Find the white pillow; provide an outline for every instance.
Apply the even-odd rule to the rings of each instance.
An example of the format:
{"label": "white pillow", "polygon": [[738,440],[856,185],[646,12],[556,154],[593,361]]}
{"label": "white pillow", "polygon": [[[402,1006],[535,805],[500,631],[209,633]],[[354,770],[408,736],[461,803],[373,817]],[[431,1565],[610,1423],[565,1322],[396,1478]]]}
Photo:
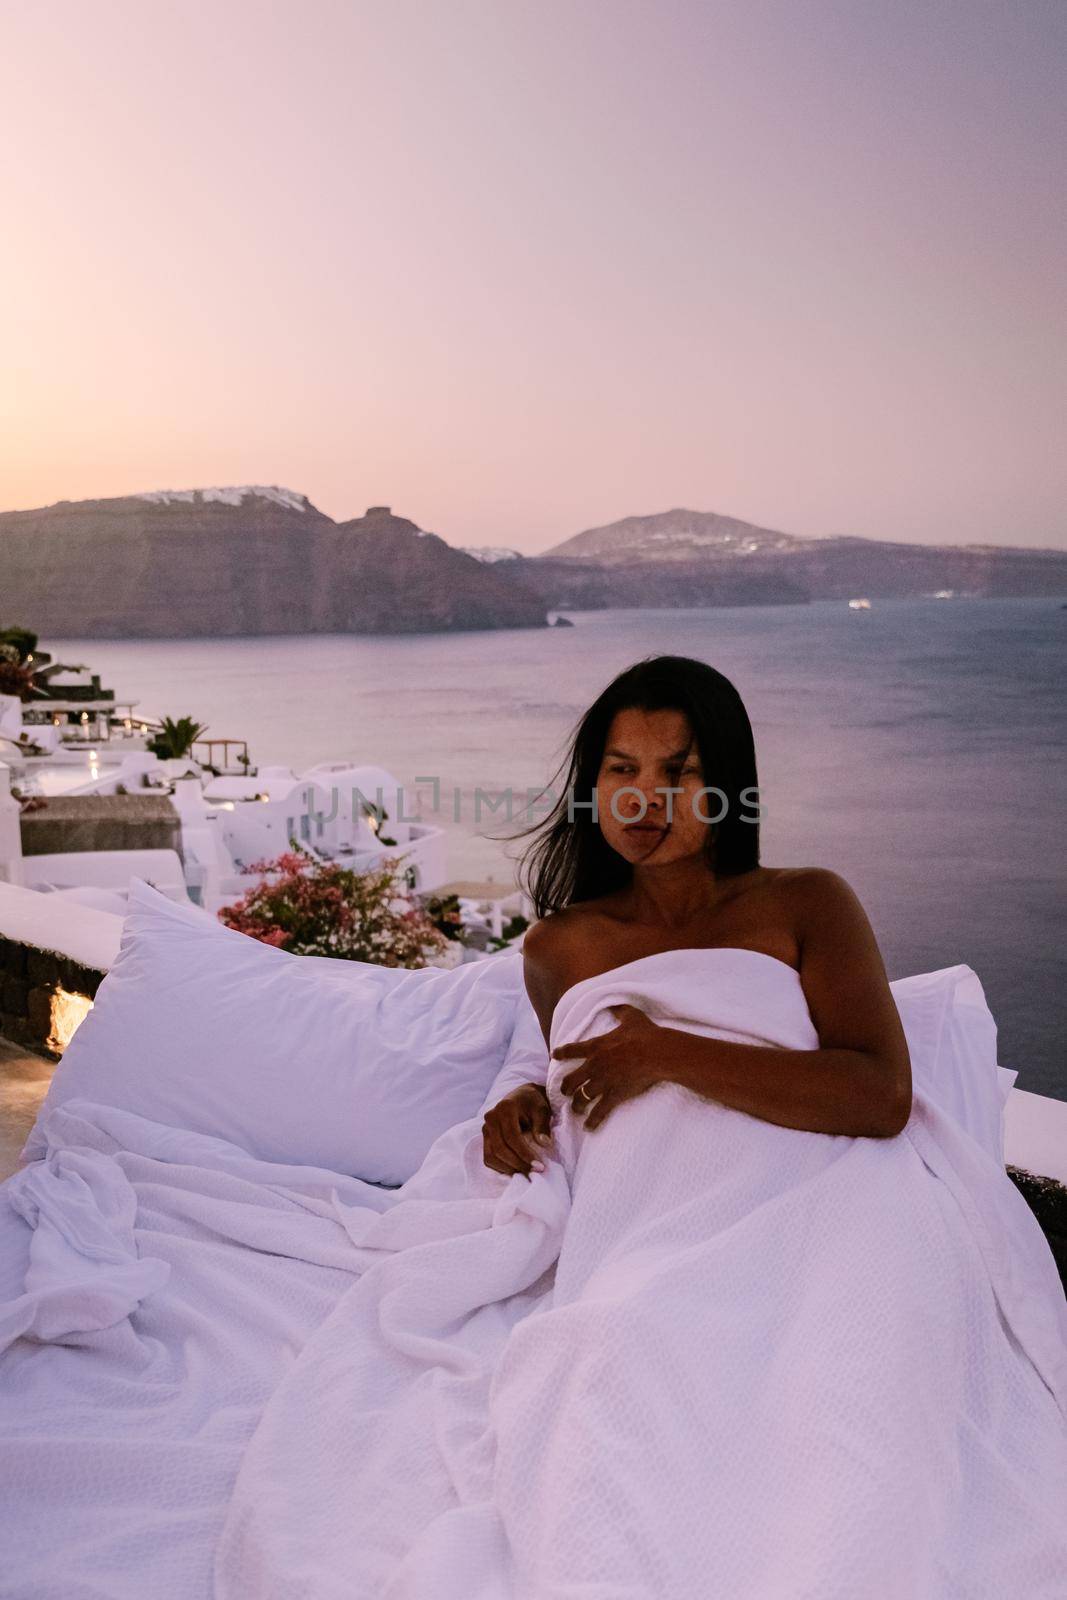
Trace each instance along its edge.
{"label": "white pillow", "polygon": [[897,980],[890,984],[909,1046],[914,1084],[930,1096],[1003,1166],[1003,1107],[1016,1075],[997,1066],[997,1027],[988,1007],[980,980],[969,966],[963,964]]}
{"label": "white pillow", "polygon": [[1018,1077],[1018,1070],[1005,1068],[998,1065],[997,1072],[1002,1100],[1002,1104],[1006,1107],[1008,1099]]}
{"label": "white pillow", "polygon": [[30,1159],[44,1154],[42,1124],[53,1108],[75,1097],[122,1108],[163,1124],[221,1137],[266,1160],[315,1165],[387,1185],[398,1185],[416,1171],[434,1140],[454,1124],[474,1116],[506,1057],[522,982],[521,956],[513,951],[453,968],[391,968],[337,959],[293,956],[228,928],[195,906],[177,904],[136,878],[131,886],[118,957],[63,1057],[23,1154]]}

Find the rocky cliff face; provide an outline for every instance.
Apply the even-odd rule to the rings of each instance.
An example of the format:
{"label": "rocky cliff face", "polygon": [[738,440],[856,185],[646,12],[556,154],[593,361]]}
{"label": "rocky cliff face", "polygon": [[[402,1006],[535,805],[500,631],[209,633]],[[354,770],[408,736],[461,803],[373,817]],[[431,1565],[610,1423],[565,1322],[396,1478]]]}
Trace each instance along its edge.
{"label": "rocky cliff face", "polygon": [[680,509],[587,530],[538,557],[522,557],[502,545],[478,552],[456,548],[385,507],[373,507],[361,518],[337,524],[292,490],[260,486],[151,493],[0,514],[0,622],[20,622],[52,637],[197,637],[334,632],[388,634],[546,626],[546,609],[661,608],[802,602],[820,598],[917,596],[945,589],[975,595],[1067,596],[1067,552],[988,546],[929,546],[855,538],[803,539],[720,515]]}
{"label": "rocky cliff face", "polygon": [[806,586],[778,572],[735,566],[725,561],[607,562],[544,558],[525,558],[517,568],[515,563],[501,564],[503,571],[513,571],[524,587],[537,593],[549,609],[600,609],[616,607],[666,609],[691,607],[806,603],[810,597]]}
{"label": "rocky cliff face", "polygon": [[630,518],[578,534],[536,558],[499,565],[539,593],[549,607],[672,606],[789,602],[803,599],[919,596],[945,589],[980,596],[1067,596],[1067,551],[990,546],[930,546],[847,537],[823,539],[797,537],[714,514],[680,509],[651,516]]}
{"label": "rocky cliff face", "polygon": [[547,625],[544,605],[522,582],[506,579],[494,564],[482,562],[383,508],[371,508],[364,517],[339,524],[330,523],[319,535],[314,611],[321,621],[319,631],[396,633]]}
{"label": "rocky cliff face", "polygon": [[361,518],[337,525],[302,496],[279,488],[247,487],[158,493],[60,504],[38,510],[0,514],[0,619],[22,619],[39,634],[85,638],[236,636],[342,631],[391,633],[546,626],[545,608],[534,593],[381,506]]}

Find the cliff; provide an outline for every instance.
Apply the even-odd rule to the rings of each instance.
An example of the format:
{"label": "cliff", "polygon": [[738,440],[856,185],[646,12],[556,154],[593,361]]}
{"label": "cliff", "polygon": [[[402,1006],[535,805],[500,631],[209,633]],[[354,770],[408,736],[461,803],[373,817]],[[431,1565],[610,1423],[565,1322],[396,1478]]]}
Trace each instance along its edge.
{"label": "cliff", "polygon": [[276,487],[174,491],[59,504],[37,510],[0,514],[0,617],[24,619],[40,634],[88,638],[235,636],[329,632],[398,633],[546,626],[545,608],[534,592],[384,507],[372,507],[364,517],[338,524],[315,508],[304,495]]}
{"label": "cliff", "polygon": [[497,570],[510,571],[528,588],[535,588],[549,607],[672,606],[791,602],[804,599],[920,596],[942,590],[977,596],[1067,596],[1067,551],[985,545],[937,546],[851,537],[813,538],[795,536],[714,513],[679,509],[649,516],[628,518],[580,533],[535,558],[497,563]]}
{"label": "cliff", "polygon": [[668,609],[672,608],[805,603],[811,598],[805,585],[780,572],[742,568],[723,561],[681,561],[668,564],[651,561],[606,562],[524,557],[521,563],[499,563],[499,571],[512,573],[523,587],[538,594],[549,609],[601,609],[614,607]]}
{"label": "cliff", "polygon": [[810,599],[917,596],[943,590],[978,596],[1067,596],[1067,551],[979,545],[933,546],[850,537],[801,538],[715,513],[677,509],[585,530],[539,556],[521,556],[504,545],[475,550],[455,547],[379,505],[360,518],[338,524],[292,490],[257,487],[173,491],[59,504],[37,510],[0,514],[0,620],[20,621],[51,637],[198,637],[337,632],[394,634],[546,626],[545,609],[664,608],[802,603]]}
{"label": "cliff", "polygon": [[318,536],[314,594],[318,631],[397,633],[548,625],[543,604],[522,582],[503,577],[498,567],[478,560],[384,508],[371,508],[364,517],[325,527]]}

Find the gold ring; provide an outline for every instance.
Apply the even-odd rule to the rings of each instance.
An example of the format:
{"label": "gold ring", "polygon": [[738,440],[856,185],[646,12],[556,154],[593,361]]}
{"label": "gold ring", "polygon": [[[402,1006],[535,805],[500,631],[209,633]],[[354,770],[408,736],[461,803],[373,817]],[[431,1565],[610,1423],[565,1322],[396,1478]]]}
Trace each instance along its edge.
{"label": "gold ring", "polygon": [[578,1091],[587,1102],[592,1100],[593,1097],[587,1093],[585,1085],[588,1080],[584,1080],[586,1081],[579,1085]]}

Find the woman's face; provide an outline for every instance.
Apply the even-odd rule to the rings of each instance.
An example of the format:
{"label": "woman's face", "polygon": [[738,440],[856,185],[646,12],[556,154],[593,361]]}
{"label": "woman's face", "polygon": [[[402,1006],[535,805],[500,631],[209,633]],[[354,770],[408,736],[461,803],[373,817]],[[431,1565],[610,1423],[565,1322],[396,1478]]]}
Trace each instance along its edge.
{"label": "woman's face", "polygon": [[617,712],[609,729],[597,782],[598,819],[606,843],[633,864],[659,865],[704,851],[709,823],[701,819],[718,815],[716,795],[701,796],[694,807],[693,797],[707,784],[690,723],[683,712],[675,710],[644,711],[634,708]]}

